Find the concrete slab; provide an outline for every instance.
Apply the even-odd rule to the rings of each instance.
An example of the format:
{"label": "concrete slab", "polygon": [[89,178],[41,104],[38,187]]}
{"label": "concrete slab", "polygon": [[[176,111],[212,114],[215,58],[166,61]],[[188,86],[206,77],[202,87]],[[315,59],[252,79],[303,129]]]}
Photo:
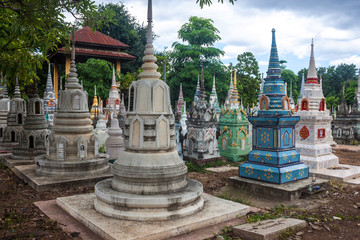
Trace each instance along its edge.
{"label": "concrete slab", "polygon": [[332,149],[336,151],[337,150],[339,150],[351,152],[360,152],[360,146],[352,145],[342,145],[338,144],[338,145],[332,147]]}
{"label": "concrete slab", "polygon": [[300,229],[306,227],[307,224],[306,221],[297,219],[289,218],[277,218],[279,219],[274,219],[256,222],[257,223],[252,223],[240,225],[233,228],[233,233],[242,239],[247,240],[277,240],[281,232],[289,228]]}
{"label": "concrete slab", "polygon": [[36,164],[31,165],[23,165],[14,167],[14,173],[25,182],[29,184],[34,190],[38,191],[42,191],[61,190],[75,188],[81,186],[83,187],[88,186],[94,186],[98,182],[104,179],[114,176],[110,173],[102,174],[90,174],[86,176],[78,177],[61,177],[45,176],[37,175],[35,172]]}
{"label": "concrete slab", "polygon": [[177,219],[165,221],[156,221],[146,222],[123,220],[106,217],[96,211],[93,206],[94,199],[96,198],[95,194],[86,194],[67,197],[62,197],[57,199],[57,204],[71,215],[100,236],[108,240],[114,240],[118,239],[127,240],[160,240],[186,233],[194,230],[213,225],[235,218],[235,217],[244,215],[249,211],[250,207],[238,203],[218,198],[207,194],[202,194],[205,201],[204,209],[193,215]]}
{"label": "concrete slab", "polygon": [[74,233],[78,233],[80,235],[78,235],[81,239],[92,240],[102,240],[102,238],[90,230],[66,212],[56,204],[56,200],[51,200],[47,201],[43,201],[35,202],[33,203],[42,211],[51,219],[57,222],[57,224],[61,227],[64,232],[71,236],[70,234]]}
{"label": "concrete slab", "polygon": [[312,169],[310,169],[310,175],[326,179],[335,179],[343,182],[347,182],[360,177],[360,166],[348,165],[342,164],[338,164],[338,165],[332,168],[316,169],[318,170]]}
{"label": "concrete slab", "polygon": [[238,166],[221,166],[217,167],[213,167],[204,169],[211,172],[213,172],[218,173],[231,171],[236,170],[238,170]]}
{"label": "concrete slab", "polygon": [[[284,184],[278,184],[268,183],[250,179],[244,178],[238,176],[234,176],[229,178],[229,185],[235,188],[242,188],[250,192],[254,195],[262,198],[273,199],[271,200],[277,199],[289,201],[303,197],[303,196],[315,194],[323,190],[328,184],[329,180],[318,178],[313,183],[311,178],[300,180]],[[312,188],[319,185],[320,189],[314,189]],[[310,186],[311,192],[309,189]]]}
{"label": "concrete slab", "polygon": [[11,169],[16,166],[21,165],[28,165],[33,164],[35,163],[33,159],[13,159],[11,158],[11,154],[6,154],[8,155],[2,155],[1,158],[4,165]]}

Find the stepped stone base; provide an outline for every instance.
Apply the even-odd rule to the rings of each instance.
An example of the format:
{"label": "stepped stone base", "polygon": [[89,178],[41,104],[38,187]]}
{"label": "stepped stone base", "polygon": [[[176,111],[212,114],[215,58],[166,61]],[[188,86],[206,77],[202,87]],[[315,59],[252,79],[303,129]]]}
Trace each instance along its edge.
{"label": "stepped stone base", "polygon": [[15,166],[22,165],[26,165],[33,164],[35,163],[33,159],[30,158],[26,159],[14,159],[12,158],[12,154],[9,154],[1,156],[3,164],[9,168],[11,169],[12,168]]}
{"label": "stepped stone base", "polygon": [[34,149],[26,149],[14,148],[12,152],[14,153],[11,156],[12,159],[19,160],[26,160],[30,159],[34,160],[38,156],[46,154],[46,150]]}
{"label": "stepped stone base", "polygon": [[339,163],[339,158],[333,154],[327,154],[329,155],[325,155],[316,157],[308,156],[304,156],[300,155],[300,161],[304,163],[311,169],[317,169],[330,168],[338,165]]}
{"label": "stepped stone base", "polygon": [[12,149],[18,147],[19,143],[17,142],[0,142],[0,151],[12,151]]}
{"label": "stepped stone base", "polygon": [[98,182],[105,179],[114,176],[109,172],[98,174],[90,174],[82,176],[76,176],[76,175],[64,177],[64,176],[57,177],[51,176],[47,176],[39,175],[34,172],[38,165],[33,164],[31,165],[14,166],[14,170],[15,174],[25,182],[31,186],[34,190],[39,191],[43,191],[62,190],[71,189],[79,187],[89,187],[93,186]]}
{"label": "stepped stone base", "polygon": [[238,203],[218,198],[207,194],[203,194],[204,202],[204,206],[201,211],[189,216],[172,220],[162,221],[147,221],[143,222],[135,221],[123,220],[107,217],[97,212],[94,208],[93,204],[96,197],[95,194],[86,194],[67,197],[62,197],[57,199],[57,204],[67,212],[86,226],[106,240],[124,239],[129,240],[160,240],[186,233],[201,228],[214,225],[245,214],[249,211],[250,207]]}
{"label": "stepped stone base", "polygon": [[58,177],[60,176],[65,177],[82,176],[86,176],[94,174],[96,175],[109,173],[109,165],[108,163],[109,155],[101,154],[99,158],[89,160],[71,161],[64,161],[48,160],[45,155],[41,155],[35,159],[35,162],[38,167],[35,170],[37,174],[47,176],[53,176]]}
{"label": "stepped stone base", "polygon": [[183,160],[186,161],[190,161],[195,163],[201,166],[206,164],[209,163],[214,163],[218,161],[221,161],[226,162],[226,158],[224,157],[220,157],[219,155],[219,157],[204,159],[196,159],[187,157],[183,155]]}
{"label": "stepped stone base", "polygon": [[[309,178],[288,183],[279,185],[277,184],[264,182],[245,178],[236,176],[229,178],[229,185],[235,188],[239,188],[247,190],[253,194],[259,197],[273,200],[276,199],[290,201],[301,198],[304,196],[317,193],[317,192],[322,191],[329,181],[324,179],[317,179],[316,182],[312,182],[312,179]],[[314,186],[320,186],[320,189],[316,190],[311,189],[309,192],[309,188]]]}
{"label": "stepped stone base", "polygon": [[360,179],[360,166],[348,165],[343,164],[339,164],[335,166],[330,168],[316,169],[311,169],[310,171],[310,175],[322,178],[329,179],[334,179],[347,183],[356,184],[360,184],[359,177]]}
{"label": "stepped stone base", "polygon": [[187,179],[187,185],[182,191],[166,194],[142,195],[116,191],[111,188],[111,179],[107,179],[100,182],[95,185],[95,193],[97,197],[94,203],[94,206],[97,211],[105,215],[110,217],[131,220],[143,221],[164,220],[172,219],[187,216],[195,213],[201,210],[204,204],[204,199],[200,196],[203,192],[203,187],[201,183],[195,180]]}
{"label": "stepped stone base", "polygon": [[339,158],[333,154],[332,153],[332,149],[330,145],[328,144],[320,144],[312,145],[296,143],[296,149],[300,154],[300,161],[304,163],[311,169],[318,169],[327,168],[335,166],[339,164]]}

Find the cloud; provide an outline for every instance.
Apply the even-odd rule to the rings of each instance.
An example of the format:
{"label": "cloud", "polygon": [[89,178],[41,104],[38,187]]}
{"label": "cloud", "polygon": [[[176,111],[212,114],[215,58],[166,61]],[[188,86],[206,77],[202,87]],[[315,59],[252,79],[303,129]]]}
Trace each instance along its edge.
{"label": "cloud", "polygon": [[360,56],[358,55],[352,55],[352,56],[345,58],[336,59],[331,61],[330,60],[330,65],[334,65],[336,66],[341,64],[342,63],[351,64],[355,64],[359,69],[360,65]]}
{"label": "cloud", "polygon": [[[155,48],[161,52],[165,46],[170,47],[174,41],[179,41],[177,33],[181,26],[188,21],[190,16],[197,16],[213,19],[214,25],[220,32],[221,39],[215,46],[225,51],[225,56],[221,57],[224,63],[237,62],[236,57],[244,51],[251,51],[259,62],[259,66],[266,67],[268,62],[271,40],[271,29],[275,27],[277,44],[280,58],[288,61],[287,68],[296,72],[302,68],[308,67],[311,39],[314,38],[317,66],[325,66],[340,61],[359,61],[355,54],[360,52],[360,26],[357,19],[360,14],[360,0],[319,0],[315,1],[311,0],[294,1],[288,0],[237,0],[233,6],[226,0],[221,4],[214,1],[210,7],[206,6],[202,9],[196,4],[196,0],[159,0],[153,2],[154,32],[159,36],[154,42]],[[130,13],[141,23],[146,23],[147,2],[143,0],[122,0]]]}

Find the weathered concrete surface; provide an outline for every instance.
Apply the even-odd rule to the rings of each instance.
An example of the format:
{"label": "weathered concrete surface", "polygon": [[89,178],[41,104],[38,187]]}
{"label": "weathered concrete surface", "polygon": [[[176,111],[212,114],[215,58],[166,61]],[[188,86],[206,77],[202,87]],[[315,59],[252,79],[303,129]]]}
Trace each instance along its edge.
{"label": "weathered concrete surface", "polygon": [[74,175],[73,177],[63,177],[45,176],[36,174],[35,172],[36,164],[30,165],[15,166],[14,169],[15,174],[25,182],[29,184],[34,190],[38,191],[61,190],[75,188],[81,186],[83,187],[88,186],[93,186],[99,181],[114,176],[110,173],[98,174],[89,174],[85,176],[78,177]]}
{"label": "weathered concrete surface", "polygon": [[310,171],[310,175],[326,179],[335,179],[343,182],[347,182],[351,183],[356,184],[356,181],[353,180],[360,177],[360,166],[348,165],[343,164],[339,164],[331,168],[327,168],[315,170],[316,169],[311,169]]}
{"label": "weathered concrete surface", "polygon": [[47,201],[43,201],[35,202],[33,203],[42,211],[51,219],[57,222],[64,232],[71,236],[70,234],[73,233],[78,233],[80,238],[85,240],[101,240],[102,238],[97,235],[71,216],[56,204],[56,200],[51,200]]}
{"label": "weathered concrete surface", "polygon": [[123,220],[106,217],[96,211],[92,205],[96,197],[94,194],[85,194],[67,197],[62,197],[57,199],[57,204],[71,215],[100,236],[108,240],[122,239],[131,240],[160,240],[186,233],[201,228],[217,224],[234,218],[237,216],[245,215],[250,209],[248,206],[222,199],[207,194],[203,194],[205,205],[201,211],[193,215],[177,219],[165,221],[152,221],[144,222]]}
{"label": "weathered concrete surface", "polygon": [[[312,194],[322,190],[327,184],[330,180],[320,179],[321,178],[316,179],[316,182],[312,182],[312,179],[310,178],[305,179],[280,185],[276,184],[263,182],[245,178],[235,176],[229,178],[229,185],[236,188],[244,188],[253,194],[260,197],[271,199],[277,199],[286,200],[290,201],[301,197],[308,194]],[[320,186],[320,190],[313,190],[310,192],[308,188],[312,186]]]}
{"label": "weathered concrete surface", "polygon": [[335,146],[334,145],[333,150],[338,150],[352,152],[360,152],[360,146],[350,145],[343,145],[339,144]]}
{"label": "weathered concrete surface", "polygon": [[297,219],[289,218],[277,218],[279,219],[274,219],[262,221],[254,223],[245,224],[234,227],[233,231],[236,236],[238,236],[242,239],[247,240],[277,240],[281,232],[289,228],[293,228],[300,229],[306,227],[307,224],[306,221]]}
{"label": "weathered concrete surface", "polygon": [[25,165],[34,164],[34,160],[32,159],[15,159],[11,158],[10,154],[5,154],[0,157],[2,161],[2,163],[6,166],[11,169],[12,168],[19,165]]}
{"label": "weathered concrete surface", "polygon": [[221,166],[219,167],[214,167],[204,169],[207,171],[218,173],[222,172],[226,172],[234,170],[238,170],[238,166]]}

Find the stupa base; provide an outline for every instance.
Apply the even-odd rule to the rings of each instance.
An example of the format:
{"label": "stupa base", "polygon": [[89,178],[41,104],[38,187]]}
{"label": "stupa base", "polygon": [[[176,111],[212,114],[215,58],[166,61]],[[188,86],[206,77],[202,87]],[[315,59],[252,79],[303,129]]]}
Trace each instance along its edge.
{"label": "stupa base", "polygon": [[109,164],[108,162],[109,156],[105,154],[101,154],[99,158],[87,160],[79,161],[71,161],[51,160],[47,160],[46,155],[42,155],[34,159],[37,166],[35,170],[36,174],[41,175],[47,176],[70,177],[75,177],[87,176],[93,174],[99,174],[106,173],[110,172],[109,168]]}
{"label": "stupa base", "polygon": [[239,166],[239,175],[240,177],[252,179],[270,183],[281,184],[292,182],[298,180],[305,179],[309,177],[309,168],[303,163],[297,163],[289,165],[272,166],[268,165],[257,164],[252,162],[246,162]]}
{"label": "stupa base", "polygon": [[12,151],[12,149],[18,147],[19,143],[17,142],[0,142],[0,151]]}
{"label": "stupa base", "polygon": [[339,163],[339,158],[333,154],[327,154],[329,155],[317,156],[312,156],[300,155],[300,161],[307,165],[310,169],[315,169],[315,170],[319,169],[330,168],[338,165]]}
{"label": "stupa base", "polygon": [[12,152],[14,153],[11,156],[12,159],[17,160],[27,160],[31,159],[33,160],[37,157],[41,155],[47,154],[45,149],[28,149],[14,148]]}
{"label": "stupa base", "polygon": [[16,166],[21,165],[26,165],[35,164],[34,159],[14,159],[12,158],[12,154],[8,154],[6,155],[2,155],[1,157],[2,163],[6,166],[11,169]]}
{"label": "stupa base", "polygon": [[120,192],[112,189],[111,186],[111,179],[107,179],[100,182],[95,185],[95,194],[97,198],[95,199],[94,204],[95,210],[106,216],[127,220],[146,221],[154,221],[174,219],[194,214],[202,209],[205,201],[202,199],[203,187],[201,183],[195,180],[187,179],[187,185],[182,191],[166,194],[143,195]]}
{"label": "stupa base", "polygon": [[15,166],[13,170],[16,175],[25,182],[31,187],[35,190],[39,192],[44,191],[55,191],[73,189],[80,187],[92,187],[98,182],[107,178],[111,178],[113,175],[109,172],[98,174],[88,174],[85,176],[47,176],[36,174],[35,169],[38,167],[34,164],[30,164],[32,165],[27,165]]}
{"label": "stupa base", "polygon": [[187,233],[194,230],[221,223],[237,217],[245,215],[250,209],[248,206],[238,203],[219,198],[206,194],[202,195],[205,202],[203,209],[195,214],[181,218],[164,221],[132,221],[113,218],[108,217],[101,214],[94,209],[93,203],[96,198],[95,194],[85,194],[72,196],[57,198],[57,204],[63,209],[90,229],[104,239],[109,240],[121,239],[142,240],[160,240]]}

